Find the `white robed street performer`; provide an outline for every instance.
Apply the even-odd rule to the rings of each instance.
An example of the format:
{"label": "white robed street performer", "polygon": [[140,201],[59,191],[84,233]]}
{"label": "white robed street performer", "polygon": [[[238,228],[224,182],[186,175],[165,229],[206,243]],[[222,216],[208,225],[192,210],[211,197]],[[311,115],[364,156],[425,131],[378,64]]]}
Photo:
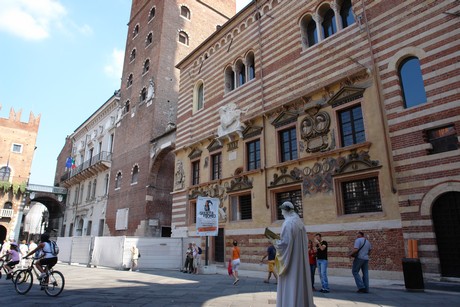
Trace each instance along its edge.
{"label": "white robed street performer", "polygon": [[280,207],[282,214],[285,219],[281,230],[280,239],[273,242],[277,252],[275,261],[278,271],[277,300],[277,307],[313,307],[313,298],[309,263],[307,251],[308,251],[308,242],[303,221],[296,212],[294,205],[290,202],[284,202]]}

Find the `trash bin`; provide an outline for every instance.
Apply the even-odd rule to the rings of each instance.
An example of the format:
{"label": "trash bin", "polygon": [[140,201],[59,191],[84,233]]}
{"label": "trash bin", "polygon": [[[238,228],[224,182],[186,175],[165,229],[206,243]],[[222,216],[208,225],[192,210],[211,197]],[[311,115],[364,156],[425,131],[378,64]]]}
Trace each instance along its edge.
{"label": "trash bin", "polygon": [[403,258],[402,261],[405,286],[407,291],[424,291],[424,283],[421,264],[420,260],[417,258]]}

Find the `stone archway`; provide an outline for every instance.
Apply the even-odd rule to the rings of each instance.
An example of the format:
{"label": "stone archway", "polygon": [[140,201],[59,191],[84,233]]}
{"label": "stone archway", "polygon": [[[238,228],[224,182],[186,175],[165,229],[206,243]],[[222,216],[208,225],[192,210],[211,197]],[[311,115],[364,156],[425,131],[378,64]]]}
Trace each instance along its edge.
{"label": "stone archway", "polygon": [[447,277],[460,277],[460,235],[460,192],[447,192],[438,197],[434,202],[432,208],[432,217],[436,238],[442,276]]}

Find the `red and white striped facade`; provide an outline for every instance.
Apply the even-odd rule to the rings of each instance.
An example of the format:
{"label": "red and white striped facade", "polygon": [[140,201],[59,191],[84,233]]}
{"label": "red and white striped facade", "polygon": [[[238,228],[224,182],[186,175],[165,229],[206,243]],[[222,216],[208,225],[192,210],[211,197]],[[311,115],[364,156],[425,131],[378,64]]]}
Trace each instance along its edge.
{"label": "red and white striped facade", "polygon": [[[435,155],[426,155],[430,145],[423,137],[425,129],[451,123],[460,131],[460,120],[458,57],[459,17],[446,12],[458,12],[459,7],[456,1],[363,1],[351,1],[355,23],[344,28],[340,16],[341,0],[311,1],[267,0],[253,3],[234,17],[177,65],[181,72],[177,119],[176,162],[183,166],[184,183],[173,192],[172,227],[173,236],[194,236],[193,199],[197,194],[220,197],[224,208],[230,214],[230,198],[241,193],[250,193],[252,202],[252,219],[248,221],[233,221],[229,216],[221,218],[219,227],[224,229],[225,246],[229,247],[232,239],[238,238],[242,252],[242,263],[255,265],[267,246],[263,234],[265,226],[279,231],[282,222],[276,219],[276,194],[301,188],[303,213],[308,235],[320,232],[329,245],[329,267],[333,270],[347,269],[351,266],[347,256],[357,230],[364,231],[375,246],[370,269],[382,272],[402,272],[401,258],[405,256],[405,240],[419,239],[419,255],[426,273],[440,273],[436,242],[431,219],[431,206],[436,197],[447,191],[460,191],[460,158],[458,149]],[[344,181],[371,177],[378,178],[382,212],[343,214],[340,187]],[[420,60],[427,102],[411,108],[404,108],[397,66],[408,56],[417,56]],[[366,141],[342,147],[339,113],[358,104],[362,109]],[[321,14],[330,7],[335,13],[337,32],[325,39],[320,32],[318,44],[307,47],[301,29],[305,16],[310,15],[321,25]],[[302,124],[308,116],[315,116],[324,111],[330,118],[329,129],[322,136],[328,146],[319,151],[309,151],[310,141],[302,136]],[[219,139],[217,132],[221,122],[218,109],[233,102],[243,113],[240,120],[246,131]],[[255,78],[230,91],[226,90],[225,70],[248,58],[248,54],[254,54]],[[280,162],[279,131],[287,127],[296,128],[299,154],[295,160]],[[245,143],[259,137],[261,146],[261,166],[255,170],[246,170]],[[222,178],[210,180],[210,155],[216,150],[222,151]],[[202,109],[196,110],[196,85],[203,83],[204,103]],[[200,183],[192,185],[192,161],[200,161]],[[211,240],[211,261],[218,252],[215,241]],[[313,187],[316,179],[321,183]]]}

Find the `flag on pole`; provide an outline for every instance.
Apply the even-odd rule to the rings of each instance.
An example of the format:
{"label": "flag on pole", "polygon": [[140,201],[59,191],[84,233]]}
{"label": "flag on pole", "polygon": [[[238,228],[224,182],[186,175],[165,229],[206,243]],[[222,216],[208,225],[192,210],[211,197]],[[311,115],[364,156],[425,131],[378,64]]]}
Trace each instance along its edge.
{"label": "flag on pole", "polygon": [[66,168],[70,169],[72,166],[72,161],[73,159],[69,156],[66,161]]}

